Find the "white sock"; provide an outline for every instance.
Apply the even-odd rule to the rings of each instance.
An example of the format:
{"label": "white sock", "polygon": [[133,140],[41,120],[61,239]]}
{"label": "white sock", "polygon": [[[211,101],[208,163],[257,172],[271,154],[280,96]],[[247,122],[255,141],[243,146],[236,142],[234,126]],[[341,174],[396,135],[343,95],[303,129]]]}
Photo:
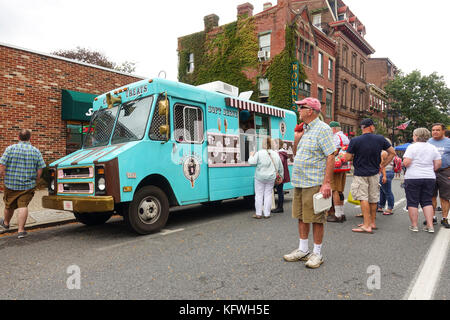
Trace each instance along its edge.
{"label": "white sock", "polygon": [[343,206],[335,206],[335,216],[338,218],[342,217],[344,215]]}
{"label": "white sock", "polygon": [[313,253],[319,256],[321,256],[321,252],[322,244],[314,244],[314,248]]}
{"label": "white sock", "polygon": [[304,239],[300,239],[299,250],[306,253],[307,252],[309,251],[308,244],[308,239],[302,240]]}

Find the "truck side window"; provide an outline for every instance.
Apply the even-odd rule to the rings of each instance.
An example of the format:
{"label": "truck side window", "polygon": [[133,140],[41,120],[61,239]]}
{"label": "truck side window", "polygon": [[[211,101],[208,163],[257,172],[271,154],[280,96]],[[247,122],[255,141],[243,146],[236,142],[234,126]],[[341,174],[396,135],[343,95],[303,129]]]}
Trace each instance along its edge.
{"label": "truck side window", "polygon": [[182,143],[203,143],[204,138],[203,112],[201,108],[192,106],[188,106],[180,104],[176,104],[174,108],[174,132],[176,141]]}

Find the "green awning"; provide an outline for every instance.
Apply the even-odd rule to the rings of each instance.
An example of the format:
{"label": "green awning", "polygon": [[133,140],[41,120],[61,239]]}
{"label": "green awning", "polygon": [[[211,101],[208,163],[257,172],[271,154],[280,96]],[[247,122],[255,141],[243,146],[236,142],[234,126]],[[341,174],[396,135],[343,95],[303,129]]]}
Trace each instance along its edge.
{"label": "green awning", "polygon": [[74,91],[66,90],[62,90],[62,120],[87,121],[89,122],[91,117],[92,112],[90,110],[93,106],[93,102],[96,95]]}

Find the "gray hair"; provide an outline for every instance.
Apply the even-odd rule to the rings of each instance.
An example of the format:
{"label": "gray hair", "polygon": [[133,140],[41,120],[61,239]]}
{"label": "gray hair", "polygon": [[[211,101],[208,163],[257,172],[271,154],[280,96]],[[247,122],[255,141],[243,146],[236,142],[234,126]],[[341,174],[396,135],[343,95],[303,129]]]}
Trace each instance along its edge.
{"label": "gray hair", "polygon": [[413,131],[413,135],[417,137],[417,142],[426,142],[431,138],[431,134],[429,130],[425,128],[418,128]]}

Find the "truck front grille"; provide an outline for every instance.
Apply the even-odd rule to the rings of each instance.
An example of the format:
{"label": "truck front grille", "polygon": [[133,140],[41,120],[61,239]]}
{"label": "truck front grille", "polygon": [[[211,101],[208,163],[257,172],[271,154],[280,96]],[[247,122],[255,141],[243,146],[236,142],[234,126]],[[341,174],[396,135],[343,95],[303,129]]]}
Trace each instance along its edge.
{"label": "truck front grille", "polygon": [[58,193],[75,194],[93,194],[94,190],[94,184],[92,183],[59,183],[58,186]]}
{"label": "truck front grille", "polygon": [[94,168],[92,167],[78,167],[76,168],[68,168],[58,169],[58,179],[81,179],[90,178],[94,177]]}

